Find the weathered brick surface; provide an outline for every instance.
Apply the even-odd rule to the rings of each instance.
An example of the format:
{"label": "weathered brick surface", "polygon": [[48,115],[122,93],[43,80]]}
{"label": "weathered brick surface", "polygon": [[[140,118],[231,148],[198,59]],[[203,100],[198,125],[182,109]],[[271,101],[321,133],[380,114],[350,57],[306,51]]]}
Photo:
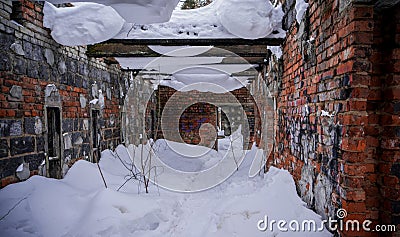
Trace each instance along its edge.
{"label": "weathered brick surface", "polygon": [[[163,134],[159,133],[159,137],[163,137],[171,139],[175,141],[183,141],[190,144],[198,144],[201,140],[199,130],[202,124],[210,123],[215,129],[217,125],[217,107],[221,108],[222,112],[226,114],[228,122],[232,133],[242,124],[242,134],[248,138],[247,142],[254,142],[255,112],[255,105],[254,100],[248,89],[244,87],[230,92],[221,94],[205,93],[196,91],[182,92],[166,86],[160,86],[155,93],[159,106],[160,114],[157,119],[165,124],[164,128],[160,123],[159,127]],[[162,114],[167,103],[168,107],[167,113]],[[180,124],[175,130],[174,123]],[[163,121],[160,116],[165,116]],[[221,126],[224,128],[224,121]],[[179,130],[179,134],[175,132]]]}
{"label": "weathered brick surface", "polygon": [[[1,0],[0,5],[0,131],[1,135],[0,150],[0,161],[1,187],[17,180],[14,176],[17,167],[22,161],[29,162],[32,174],[38,173],[38,167],[45,158],[46,147],[45,142],[46,136],[45,107],[55,105],[50,103],[45,93],[47,85],[54,84],[60,96],[59,103],[62,120],[61,131],[64,146],[62,150],[64,161],[67,165],[71,165],[75,160],[89,158],[91,154],[90,122],[91,116],[91,108],[100,109],[100,149],[112,148],[120,143],[120,128],[119,105],[124,102],[120,94],[120,83],[121,79],[127,80],[127,75],[120,71],[118,67],[105,64],[102,60],[89,59],[85,54],[85,47],[65,47],[58,44],[52,39],[47,29],[43,28],[43,2],[33,2],[26,0],[15,2]],[[94,98],[99,98],[100,89],[105,99],[104,109],[88,103]]]}
{"label": "weathered brick surface", "polygon": [[380,218],[383,222],[395,224],[398,230],[400,229],[400,211],[397,204],[400,200],[400,186],[398,168],[400,161],[399,157],[400,145],[398,129],[399,119],[397,105],[400,100],[400,84],[396,83],[396,79],[400,74],[399,70],[400,28],[400,7],[398,3],[397,7],[389,9],[374,12],[375,26],[373,31],[374,37],[374,45],[371,57],[373,61],[373,65],[372,79],[381,85],[382,96],[379,106],[376,110],[380,117],[381,132],[379,137],[380,143],[376,146],[381,155],[377,165],[379,170],[377,181],[381,195],[380,212]]}
{"label": "weathered brick surface", "polygon": [[[318,1],[310,0],[307,15],[300,24],[295,23],[294,14],[294,1],[285,1],[284,9],[285,13],[284,23],[288,31],[283,48],[283,75],[277,83],[281,85],[276,91],[277,108],[276,115],[276,135],[273,164],[288,169],[295,179],[300,196],[324,218],[331,217],[335,218],[335,213],[338,208],[345,208],[354,218],[369,219],[376,224],[398,224],[399,182],[397,168],[399,161],[398,151],[400,147],[398,132],[399,120],[399,69],[399,48],[400,11],[399,6],[389,9],[378,9],[369,1]],[[376,233],[356,233],[349,231],[343,231],[341,236],[376,236]],[[270,82],[276,81],[276,76],[269,74],[266,79]],[[267,70],[274,66],[268,65]]]}

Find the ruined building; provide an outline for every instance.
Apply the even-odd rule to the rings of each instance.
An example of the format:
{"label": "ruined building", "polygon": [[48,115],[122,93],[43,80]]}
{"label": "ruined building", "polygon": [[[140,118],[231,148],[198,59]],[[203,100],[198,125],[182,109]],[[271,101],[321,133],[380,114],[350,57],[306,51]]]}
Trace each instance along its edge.
{"label": "ruined building", "polygon": [[[288,169],[296,181],[299,196],[324,219],[335,218],[337,209],[344,208],[348,213],[347,219],[360,220],[369,219],[375,223],[396,225],[400,229],[400,5],[398,0],[309,0],[307,10],[299,23],[296,19],[295,0],[284,0],[283,5],[284,15],[283,26],[287,33],[281,45],[283,53],[281,57],[269,54],[265,64],[259,65],[258,77],[248,89],[255,98],[262,98],[264,90],[256,85],[262,79],[269,87],[275,102],[275,108],[273,150],[267,160],[267,164]],[[86,53],[86,47],[68,47],[57,44],[43,25],[42,3],[23,0],[16,2],[0,0],[0,135],[0,175],[2,187],[27,177],[15,171],[24,162],[31,175],[40,174],[60,179],[77,158],[97,162],[101,150],[112,148],[126,140],[137,141],[140,133],[124,134],[122,127],[131,126],[134,131],[148,130],[153,137],[159,136],[154,129],[157,119],[157,98],[153,96],[148,110],[143,103],[144,95],[150,96],[154,91],[150,83],[142,78],[131,79],[130,72],[122,70],[108,58],[91,58]],[[190,125],[199,112],[215,114],[218,108],[203,106],[194,106],[182,120],[180,133],[186,142],[198,144],[200,138],[196,135],[201,124],[200,117],[193,136]],[[120,119],[126,111],[121,110],[128,89],[133,83],[136,95],[131,103],[137,106],[138,119],[127,125]],[[257,132],[259,122],[264,110],[272,109],[268,104],[256,110],[250,108],[246,110],[252,119],[249,125],[252,140],[263,146],[264,141]],[[166,101],[172,89],[159,87],[157,93],[162,91]],[[246,93],[237,92],[242,104],[248,103]],[[203,121],[218,124],[218,117],[213,116]],[[379,236],[375,233],[358,232],[356,236]],[[354,232],[342,231],[341,236],[354,236]],[[145,112],[149,121],[140,120]]]}

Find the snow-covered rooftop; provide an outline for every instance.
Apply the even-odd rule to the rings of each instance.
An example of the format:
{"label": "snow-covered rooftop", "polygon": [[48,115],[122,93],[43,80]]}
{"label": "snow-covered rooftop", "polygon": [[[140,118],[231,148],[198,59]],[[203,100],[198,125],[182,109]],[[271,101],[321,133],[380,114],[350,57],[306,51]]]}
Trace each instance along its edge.
{"label": "snow-covered rooftop", "polygon": [[[144,1],[136,0],[131,1],[125,0],[95,0],[96,3],[74,3],[73,7],[56,8],[51,3],[46,3],[44,9],[44,25],[52,30],[52,37],[61,44],[71,46],[93,44],[101,42],[112,38],[121,39],[188,38],[192,39],[207,38],[235,38],[254,39],[267,37],[272,38],[283,38],[285,32],[281,29],[283,13],[280,5],[274,9],[269,0],[216,0],[207,6],[190,10],[174,10],[178,0],[148,0]],[[65,0],[53,0],[52,3],[59,3]]]}

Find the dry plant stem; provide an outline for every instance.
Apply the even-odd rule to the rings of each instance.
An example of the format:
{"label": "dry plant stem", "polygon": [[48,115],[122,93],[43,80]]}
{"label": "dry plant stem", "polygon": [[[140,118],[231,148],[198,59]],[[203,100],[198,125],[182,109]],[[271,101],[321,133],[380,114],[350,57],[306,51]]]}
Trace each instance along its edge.
{"label": "dry plant stem", "polygon": [[22,201],[27,199],[28,196],[27,196],[23,198],[16,203],[12,208],[8,210],[8,212],[0,218],[0,222],[1,221],[7,217]]}
{"label": "dry plant stem", "polygon": [[97,157],[96,155],[96,163],[101,176],[104,184],[105,186],[106,189],[107,187],[107,185],[104,177],[100,167],[99,164]]}
{"label": "dry plant stem", "polygon": [[237,172],[239,169],[239,165],[236,159],[235,152],[234,154],[233,142],[239,138],[237,138],[232,140],[230,136],[229,138],[230,142],[230,146],[232,150],[233,158],[236,166]]}

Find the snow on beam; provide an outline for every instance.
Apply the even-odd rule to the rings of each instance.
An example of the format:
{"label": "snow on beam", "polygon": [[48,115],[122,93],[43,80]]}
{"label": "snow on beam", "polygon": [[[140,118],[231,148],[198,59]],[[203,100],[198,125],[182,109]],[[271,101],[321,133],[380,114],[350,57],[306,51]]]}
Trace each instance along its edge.
{"label": "snow on beam", "polygon": [[102,43],[119,43],[127,45],[152,45],[175,46],[184,46],[188,45],[195,46],[213,46],[217,47],[222,46],[248,45],[256,45],[275,46],[279,46],[284,40],[284,38],[262,38],[254,39],[232,38],[196,38],[192,39],[188,38],[172,38],[170,39],[166,38],[161,39],[111,39]]}

